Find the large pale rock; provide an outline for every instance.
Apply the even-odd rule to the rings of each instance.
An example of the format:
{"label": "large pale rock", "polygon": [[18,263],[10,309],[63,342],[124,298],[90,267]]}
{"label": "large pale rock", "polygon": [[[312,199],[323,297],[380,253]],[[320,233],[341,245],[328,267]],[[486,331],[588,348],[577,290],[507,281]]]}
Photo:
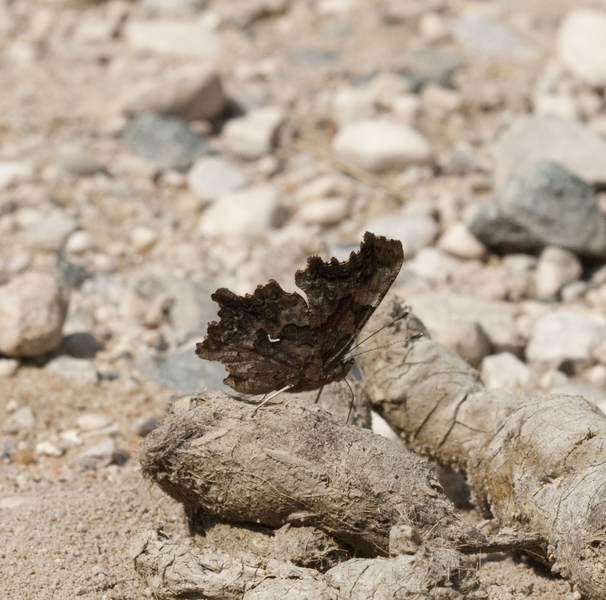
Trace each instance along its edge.
{"label": "large pale rock", "polygon": [[483,360],[481,370],[481,376],[488,390],[496,389],[502,387],[511,387],[516,388],[525,384],[530,380],[530,369],[514,355],[509,352],[504,352],[494,355],[488,356]]}
{"label": "large pale rock", "polygon": [[497,186],[501,186],[516,176],[524,172],[533,163],[544,160],[559,163],[572,173],[591,183],[606,182],[606,141],[579,121],[558,118],[551,116],[525,115],[516,118],[510,126],[499,138],[493,147],[496,169],[495,177]]}
{"label": "large pale rock", "polygon": [[595,10],[582,9],[569,13],[562,22],[558,35],[557,50],[560,59],[574,75],[586,83],[593,86],[604,86],[606,82],[606,13]]}
{"label": "large pale rock", "polygon": [[61,340],[61,332],[68,308],[68,296],[62,285],[52,275],[41,273],[30,273],[19,277],[0,288],[0,352],[11,357],[33,357],[42,355],[56,348]]}
{"label": "large pale rock", "polygon": [[355,122],[345,126],[335,135],[332,144],[332,150],[339,157],[361,168],[375,172],[402,169],[411,164],[426,164],[432,160],[432,149],[427,139],[420,133],[411,127],[383,119],[369,119]]}

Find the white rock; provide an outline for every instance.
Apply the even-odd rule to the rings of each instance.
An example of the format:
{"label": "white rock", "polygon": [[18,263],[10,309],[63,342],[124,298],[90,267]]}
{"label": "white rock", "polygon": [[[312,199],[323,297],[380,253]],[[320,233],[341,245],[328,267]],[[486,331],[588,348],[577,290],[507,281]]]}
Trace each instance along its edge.
{"label": "white rock", "polygon": [[94,239],[92,234],[87,231],[78,230],[70,234],[65,243],[65,251],[75,254],[82,254],[94,247]]}
{"label": "white rock", "polygon": [[514,388],[525,385],[530,379],[530,371],[526,364],[519,360],[516,356],[509,352],[502,352],[502,353],[488,356],[483,360],[481,370],[481,376],[486,386],[486,388],[490,390],[503,387],[510,387]]}
{"label": "white rock", "polygon": [[443,87],[433,83],[429,83],[423,87],[420,98],[422,104],[426,110],[437,110],[444,113],[448,113],[460,109],[462,102],[462,96],[460,92]]}
{"label": "white rock", "polygon": [[470,233],[465,224],[461,223],[455,223],[442,234],[437,243],[437,247],[442,250],[460,258],[471,259],[482,259],[486,252],[486,247]]}
{"label": "white rock", "polygon": [[606,400],[606,392],[598,386],[588,383],[577,381],[569,381],[567,382],[553,387],[549,390],[550,394],[577,396],[581,396],[590,402],[598,405]]}
{"label": "white rock", "polygon": [[349,203],[348,199],[336,197],[331,197],[320,200],[312,201],[304,204],[299,208],[298,216],[304,223],[325,226],[337,224],[347,216]]}
{"label": "white rock", "polygon": [[536,273],[536,295],[538,300],[554,300],[562,288],[566,285],[578,279],[581,275],[583,270],[580,262],[574,254],[564,249],[558,247],[550,246],[544,249],[538,261]]}
{"label": "white rock", "polygon": [[449,281],[461,264],[460,261],[436,248],[421,248],[412,260],[405,263],[406,267],[418,276],[436,284],[443,284]]}
{"label": "white rock", "polygon": [[419,19],[419,32],[421,36],[430,41],[438,41],[447,38],[450,34],[450,29],[448,25],[439,13],[433,12],[427,12]]}
{"label": "white rock", "polygon": [[203,200],[209,201],[229,192],[234,191],[247,185],[248,179],[246,175],[239,167],[219,156],[206,156],[198,159],[190,169],[187,176],[187,180],[190,191]]}
{"label": "white rock", "polygon": [[557,43],[557,52],[560,59],[570,71],[584,82],[593,86],[604,86],[606,82],[606,13],[597,10],[581,9],[569,13],[561,23]]}
{"label": "white rock", "polygon": [[447,322],[443,328],[432,338],[437,342],[455,351],[474,368],[478,368],[484,359],[492,350],[490,341],[480,324],[476,321],[462,320]]}
{"label": "white rock", "polygon": [[533,105],[534,113],[541,116],[552,116],[565,119],[578,119],[579,115],[578,107],[573,97],[569,94],[559,93],[561,94],[539,93],[533,97]]}
{"label": "white rock", "polygon": [[418,95],[410,93],[406,93],[396,97],[391,104],[391,109],[394,116],[401,122],[407,125],[412,125],[414,122],[418,113],[420,105],[420,100]]}
{"label": "white rock", "polygon": [[368,87],[355,87],[347,86],[336,90],[332,99],[331,113],[335,121],[339,127],[364,119],[369,119],[375,117],[377,112],[375,93]]}
{"label": "white rock", "polygon": [[337,156],[361,168],[375,172],[379,172],[394,169],[402,169],[411,164],[424,164],[430,162],[432,157],[431,147],[426,138],[417,131],[408,126],[383,119],[369,119],[355,122],[345,126],[334,136],[332,143],[332,150]]}
{"label": "white rock", "polygon": [[15,185],[32,180],[34,176],[34,169],[30,163],[23,161],[0,161],[0,191],[5,190]]}
{"label": "white rock", "polygon": [[96,384],[98,381],[98,374],[93,360],[81,359],[68,356],[59,356],[47,364],[46,369],[68,380],[81,384]]}
{"label": "white rock", "polygon": [[24,406],[17,409],[12,413],[11,420],[15,423],[21,428],[28,429],[32,429],[35,425],[35,418],[32,409],[28,406]]}
{"label": "white rock", "polygon": [[136,226],[130,233],[130,240],[135,252],[142,253],[149,251],[156,243],[159,237],[158,233],[156,230],[143,226]]}
{"label": "white rock", "polygon": [[600,364],[596,364],[590,368],[585,371],[582,376],[590,383],[594,385],[602,387],[606,385],[606,366]]}
{"label": "white rock", "polygon": [[271,151],[275,143],[278,130],[284,119],[284,113],[281,108],[274,106],[269,106],[252,110],[244,116],[227,121],[222,132],[222,140],[228,150],[245,159],[256,159]]}
{"label": "white rock", "polygon": [[43,355],[57,347],[61,340],[61,330],[67,313],[68,301],[67,292],[58,281],[49,274],[39,273],[29,273],[18,277],[0,288],[0,352],[10,357],[34,357]]}
{"label": "white rock", "polygon": [[350,179],[334,174],[324,175],[326,176],[317,177],[310,181],[299,186],[294,195],[296,203],[300,204],[333,196],[344,197],[350,199],[353,197],[355,190]]}
{"label": "white rock", "polygon": [[122,110],[129,114],[138,114],[149,111],[178,116],[189,121],[215,119],[222,111],[226,101],[220,77],[215,68],[209,65],[190,64],[155,75],[133,86],[122,100]]}
{"label": "white rock", "polygon": [[50,456],[59,457],[65,454],[65,449],[57,446],[49,441],[44,441],[36,444],[35,450],[37,455],[43,455]]}
{"label": "white rock", "polygon": [[201,235],[212,238],[235,236],[242,236],[251,237],[257,235],[264,235],[272,225],[274,217],[279,206],[279,195],[276,189],[270,185],[263,185],[249,188],[221,196],[210,205],[202,215],[198,230]]}
{"label": "white rock", "polygon": [[5,378],[12,377],[17,371],[19,367],[19,361],[15,359],[1,358],[0,361],[0,378]]}
{"label": "white rock", "polygon": [[85,431],[92,431],[106,428],[112,423],[111,419],[104,415],[93,413],[87,413],[79,416],[77,419],[77,425],[80,430]]}
{"label": "white rock", "polygon": [[53,210],[49,214],[37,219],[22,230],[21,237],[26,245],[32,249],[52,251],[60,250],[63,246],[68,236],[76,229],[77,225],[75,219],[60,210]]}
{"label": "white rock", "polygon": [[567,309],[561,309],[549,313],[538,319],[534,326],[526,351],[527,360],[535,362],[560,361],[568,359],[573,360],[589,360],[595,347],[606,338],[606,322],[602,316],[594,314],[585,316]]}
{"label": "white rock", "polygon": [[135,50],[145,51],[207,59],[216,57],[221,49],[221,42],[218,32],[202,18],[188,21],[166,19],[154,20],[134,19],[128,19],[123,29],[124,40]]}

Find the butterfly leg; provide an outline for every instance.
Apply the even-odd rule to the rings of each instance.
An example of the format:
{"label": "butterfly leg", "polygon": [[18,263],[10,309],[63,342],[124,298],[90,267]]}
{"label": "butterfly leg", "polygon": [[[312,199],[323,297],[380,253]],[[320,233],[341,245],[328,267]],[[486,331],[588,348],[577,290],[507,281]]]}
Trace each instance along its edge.
{"label": "butterfly leg", "polygon": [[251,416],[254,416],[259,409],[266,404],[271,400],[283,392],[286,391],[292,387],[292,384],[290,384],[279,390],[275,391],[268,395],[263,400],[253,411]]}
{"label": "butterfly leg", "polygon": [[348,423],[354,406],[354,402],[355,398],[354,393],[346,377],[344,380],[348,387],[350,391],[351,395],[351,399],[347,417],[346,420],[346,424]]}
{"label": "butterfly leg", "polygon": [[321,395],[324,388],[324,386],[322,386],[319,390],[314,402],[314,404],[317,404],[319,401]]}

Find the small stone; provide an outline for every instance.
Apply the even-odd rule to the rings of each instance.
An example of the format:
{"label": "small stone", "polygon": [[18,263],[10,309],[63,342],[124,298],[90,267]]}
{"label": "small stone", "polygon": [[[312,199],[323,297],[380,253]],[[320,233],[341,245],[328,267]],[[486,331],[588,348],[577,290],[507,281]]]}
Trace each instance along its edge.
{"label": "small stone", "polygon": [[450,33],[450,28],[438,12],[429,12],[422,15],[419,21],[419,32],[421,36],[429,41],[435,42],[443,40],[449,37]]}
{"label": "small stone", "polygon": [[80,454],[78,458],[78,462],[80,466],[86,469],[95,470],[112,464],[115,460],[117,452],[114,443],[112,439],[107,439],[89,448]]}
{"label": "small stone", "polygon": [[270,185],[261,185],[223,195],[213,202],[202,215],[198,230],[201,235],[212,238],[243,235],[247,236],[264,235],[273,224],[276,212],[279,206],[279,195],[276,189]]}
{"label": "small stone", "polygon": [[35,447],[36,454],[57,457],[59,457],[65,454],[65,449],[57,446],[52,443],[47,441],[43,441],[36,444],[36,449]]}
{"label": "small stone", "polygon": [[138,114],[150,111],[167,115],[177,116],[187,121],[212,120],[219,116],[224,108],[226,100],[220,77],[214,67],[196,64],[183,66],[160,74],[143,81],[132,88],[123,100],[123,111],[129,114]]}
{"label": "small stone", "polygon": [[606,141],[580,122],[548,116],[526,115],[515,118],[512,123],[501,135],[493,146],[493,151],[496,167],[495,179],[498,186],[502,186],[510,180],[528,170],[530,165],[539,161],[551,161],[560,165],[575,175],[591,183],[605,183],[606,175],[603,166],[606,162]]}
{"label": "small stone", "polygon": [[133,152],[153,162],[160,169],[164,171],[172,170],[181,171],[188,169],[199,156],[208,153],[208,143],[205,137],[194,132],[186,121],[176,117],[160,115],[152,112],[146,112],[131,122],[127,128],[126,139]]}
{"label": "small stone", "polygon": [[64,248],[66,252],[79,255],[83,254],[94,247],[94,238],[91,232],[79,230],[70,234],[66,241]]}
{"label": "small stone", "polygon": [[187,174],[187,179],[188,186],[191,192],[203,200],[210,201],[224,194],[240,189],[248,184],[248,179],[246,175],[240,168],[228,161],[218,156],[199,157]]}
{"label": "small stone", "polygon": [[12,377],[17,371],[19,367],[19,361],[15,359],[0,358],[0,378],[5,378]]}
{"label": "small stone", "polygon": [[542,116],[551,116],[563,119],[578,119],[579,115],[577,105],[573,97],[569,94],[559,94],[539,93],[534,96],[533,101],[534,114]]}
{"label": "small stone", "polygon": [[577,280],[563,286],[560,292],[562,300],[566,303],[581,299],[586,293],[589,289],[588,283],[584,281]]}
{"label": "small stone", "polygon": [[526,351],[527,360],[534,362],[554,362],[567,360],[580,361],[589,361],[596,346],[606,338],[606,322],[601,316],[595,315],[585,316],[567,309],[561,309],[549,313],[538,319],[534,326]]}
{"label": "small stone", "polygon": [[411,164],[425,164],[431,162],[432,154],[431,146],[425,137],[415,130],[408,126],[383,119],[371,119],[354,122],[341,128],[332,140],[332,151],[340,158],[349,162],[358,167],[374,172],[380,172],[395,169],[402,169]]}
{"label": "small stone", "polygon": [[525,385],[530,379],[530,371],[528,367],[514,355],[508,352],[502,353],[485,357],[482,363],[481,370],[481,376],[488,390],[504,387],[516,388]]}
{"label": "small stone", "polygon": [[508,295],[510,300],[517,301],[527,298],[535,298],[535,271],[538,260],[536,257],[525,254],[511,254],[503,258],[502,265],[505,272],[505,282],[508,289]]}
{"label": "small stone", "polygon": [[27,225],[23,229],[21,233],[21,237],[26,245],[32,249],[55,251],[61,249],[69,235],[76,229],[77,224],[74,218],[59,210],[54,210],[47,215],[38,215]]}
{"label": "small stone", "polygon": [[24,271],[30,266],[31,262],[31,257],[30,253],[26,252],[18,252],[11,255],[7,258],[5,262],[4,269],[7,273],[11,274],[15,274],[20,273]]}
{"label": "small stone", "polygon": [[560,26],[557,43],[557,52],[561,61],[577,77],[591,86],[600,87],[606,85],[606,13],[596,10],[583,9],[570,12],[563,20]]}
{"label": "small stone", "polygon": [[581,264],[574,254],[561,248],[554,246],[548,246],[542,252],[538,262],[536,273],[536,293],[537,299],[550,301],[555,299],[563,286],[576,280],[581,276],[583,269]]}
{"label": "small stone", "polygon": [[244,159],[257,159],[271,151],[276,141],[278,130],[284,119],[284,113],[281,108],[274,106],[269,106],[252,110],[245,116],[228,120],[223,129],[221,139],[229,151]]}
{"label": "small stone", "polygon": [[592,351],[592,358],[596,360],[601,364],[606,365],[606,339],[595,346]]}
{"label": "small stone", "polygon": [[304,223],[325,226],[335,225],[345,219],[348,213],[349,205],[349,201],[345,198],[333,197],[329,197],[324,199],[308,202],[302,205],[298,212],[298,216]]}
{"label": "small stone", "polygon": [[493,350],[489,339],[479,323],[475,321],[460,320],[448,323],[438,333],[433,339],[439,343],[455,351],[474,368],[478,368],[486,356]]}
{"label": "small stone", "polygon": [[403,94],[394,98],[391,104],[391,110],[396,119],[406,125],[412,126],[414,123],[420,107],[420,100],[417,94]]}
{"label": "small stone", "polygon": [[444,232],[437,242],[436,246],[441,250],[460,258],[481,260],[486,252],[486,247],[470,233],[466,225],[462,223],[456,223]]}
{"label": "small stone", "polygon": [[81,384],[96,384],[98,381],[98,375],[94,360],[80,359],[69,356],[59,356],[46,365],[46,369],[68,380]]}
{"label": "small stone", "polygon": [[33,429],[35,425],[35,418],[32,409],[28,406],[24,406],[17,409],[13,412],[11,416],[11,420],[21,429]]}
{"label": "small stone", "polygon": [[132,423],[133,431],[140,437],[145,437],[159,426],[159,422],[155,417],[151,416],[145,416],[137,419]]}
{"label": "small stone", "polygon": [[61,332],[67,312],[68,300],[66,292],[60,283],[51,275],[40,273],[30,273],[17,277],[0,288],[0,352],[10,357],[34,357],[43,355],[57,347],[61,340]]}
{"label": "small stone", "polygon": [[462,104],[462,95],[458,92],[433,83],[428,83],[423,89],[421,93],[421,102],[425,110],[432,111],[438,111],[441,113],[449,113],[460,109]]}
{"label": "small stone", "polygon": [[150,250],[156,243],[158,239],[158,232],[152,229],[144,226],[137,226],[130,232],[130,240],[134,250],[138,253],[144,253]]}
{"label": "small stone", "polygon": [[34,170],[31,164],[25,161],[0,161],[0,191],[8,189],[20,183],[31,181],[34,177]]}
{"label": "small stone", "polygon": [[601,364],[597,364],[583,372],[582,377],[590,383],[599,387],[604,387],[606,384],[606,366]]}
{"label": "small stone", "polygon": [[79,416],[77,419],[77,425],[80,430],[85,431],[90,431],[103,429],[111,425],[111,419],[104,415],[93,413],[87,413]]}
{"label": "small stone", "polygon": [[405,263],[406,268],[420,277],[425,279],[435,284],[442,284],[446,283],[453,278],[454,274],[460,265],[460,261],[436,248],[427,247],[419,250],[413,259]]}
{"label": "small stone", "polygon": [[57,267],[63,278],[67,286],[71,289],[80,289],[84,282],[91,277],[91,276],[83,266],[75,264],[64,257],[62,253],[58,252],[57,255]]}
{"label": "small stone", "polygon": [[86,359],[94,358],[96,354],[101,348],[95,337],[91,334],[87,332],[76,332],[63,337],[57,351],[58,354],[67,354],[75,358]]}
{"label": "small stone", "polygon": [[69,173],[81,176],[91,176],[98,172],[102,172],[106,170],[105,163],[79,145],[73,144],[61,148],[58,153],[57,162],[60,168]]}

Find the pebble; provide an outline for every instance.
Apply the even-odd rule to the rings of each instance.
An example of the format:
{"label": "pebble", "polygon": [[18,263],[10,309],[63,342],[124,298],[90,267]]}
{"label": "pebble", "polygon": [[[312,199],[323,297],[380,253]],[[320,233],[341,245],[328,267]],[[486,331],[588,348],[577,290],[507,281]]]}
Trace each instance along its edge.
{"label": "pebble", "polygon": [[488,301],[463,295],[444,293],[418,294],[408,297],[407,301],[416,316],[423,321],[433,337],[439,336],[443,330],[458,322],[475,322],[479,323],[496,352],[509,351],[516,354],[523,348],[523,341],[518,332],[515,320],[517,310],[515,306],[507,302]]}
{"label": "pebble", "polygon": [[297,204],[301,204],[310,201],[319,200],[333,196],[351,199],[355,193],[355,189],[350,179],[336,174],[321,176],[300,185],[294,193]]}
{"label": "pebble", "polygon": [[94,358],[96,354],[101,348],[101,346],[93,335],[87,332],[76,332],[63,337],[57,351],[58,354],[66,354],[78,359],[89,359]]}
{"label": "pebble", "polygon": [[85,431],[90,431],[103,429],[111,425],[112,422],[110,418],[102,414],[90,413],[80,415],[77,419],[77,425],[80,430]]}
{"label": "pebble", "polygon": [[429,12],[422,15],[419,20],[419,32],[421,36],[431,42],[436,42],[446,40],[450,35],[450,29],[448,25],[439,13],[435,12]]}
{"label": "pebble", "polygon": [[43,215],[39,213],[32,215],[31,222],[28,215],[28,222],[22,230],[20,236],[23,241],[30,249],[34,249],[50,251],[56,251],[61,249],[65,243],[67,238],[77,227],[77,223],[75,219],[64,212],[60,210],[55,209],[47,215]]}
{"label": "pebble", "polygon": [[456,223],[451,226],[441,235],[436,244],[437,248],[448,253],[460,258],[475,260],[481,260],[486,253],[486,247],[476,238],[470,232],[466,225],[462,223]]}
{"label": "pebble", "polygon": [[206,120],[210,121],[220,116],[225,106],[226,100],[220,76],[213,66],[207,65],[189,64],[162,73],[134,85],[122,100],[122,110],[126,113],[132,115],[140,114],[148,111],[179,117],[187,121]]}
{"label": "pebble", "polygon": [[148,227],[142,226],[136,226],[130,233],[130,241],[134,250],[138,253],[143,253],[147,252],[155,245],[159,238],[159,235],[157,231]]}
{"label": "pebble", "polygon": [[85,267],[76,264],[68,260],[59,251],[57,254],[57,267],[66,285],[71,289],[79,289],[88,278],[92,277]]}
{"label": "pebble", "polygon": [[96,173],[105,171],[106,167],[104,162],[88,151],[77,144],[70,144],[59,149],[57,156],[57,164],[65,172],[81,176],[90,176]]}
{"label": "pebble", "polygon": [[195,11],[202,10],[207,3],[207,0],[142,0],[141,4],[161,15],[184,14],[189,14]]}
{"label": "pebble", "polygon": [[21,429],[33,429],[35,425],[35,418],[32,409],[28,406],[22,406],[14,411],[11,416],[11,420]]}
{"label": "pebble", "polygon": [[530,381],[530,370],[527,365],[510,352],[503,352],[495,355],[486,356],[483,361],[481,367],[481,377],[487,389],[491,390],[503,387],[516,388],[524,385]]}
{"label": "pebble", "polygon": [[603,166],[606,162],[606,141],[582,123],[568,119],[561,119],[549,116],[525,115],[514,118],[513,123],[500,135],[492,149],[496,167],[495,178],[497,186],[501,186],[528,169],[530,165],[538,161],[552,161],[561,165],[572,173],[591,183],[605,183],[606,175]]}
{"label": "pebble", "polygon": [[452,30],[454,38],[476,57],[500,57],[527,60],[537,56],[537,51],[532,44],[515,33],[507,26],[481,14],[469,13],[457,18],[453,25]]}
{"label": "pebble", "polygon": [[533,111],[535,115],[542,116],[550,116],[565,119],[569,119],[574,120],[579,118],[579,111],[576,103],[571,94],[563,93],[554,94],[548,93],[537,93],[533,98]]}
{"label": "pebble", "polygon": [[35,450],[36,454],[41,455],[57,457],[62,457],[65,453],[65,448],[60,447],[48,441],[43,441],[36,444]]}
{"label": "pebble", "polygon": [[145,437],[159,426],[159,422],[155,417],[151,416],[142,416],[134,421],[132,424],[133,431],[140,437]]}
{"label": "pebble", "polygon": [[80,255],[94,248],[94,236],[88,231],[78,230],[69,235],[65,243],[64,250],[69,253]]}
{"label": "pebble", "polygon": [[593,349],[606,338],[606,322],[604,318],[595,314],[587,316],[563,308],[550,312],[537,320],[532,331],[526,350],[527,359],[532,362],[554,362],[566,360],[575,360],[587,361],[591,359]]}
{"label": "pebble", "polygon": [[534,298],[536,294],[535,272],[538,260],[535,256],[524,254],[511,254],[504,257],[502,261],[502,266],[505,273],[505,281],[508,291],[508,296],[511,301],[515,302],[529,298]]}
{"label": "pebble", "polygon": [[0,352],[12,358],[41,356],[56,348],[61,340],[61,332],[68,308],[68,299],[66,291],[59,281],[49,274],[41,273],[28,273],[17,277],[9,283],[0,287]]}
{"label": "pebble", "polygon": [[221,40],[219,34],[214,27],[206,22],[203,13],[200,17],[191,19],[187,21],[166,19],[150,20],[132,18],[127,21],[123,29],[123,37],[133,50],[188,57],[195,59],[213,59],[218,55],[221,49]]}
{"label": "pebble", "polygon": [[46,369],[66,379],[79,384],[96,384],[99,378],[97,370],[93,360],[76,358],[69,356],[59,356],[47,364]]}
{"label": "pebble", "polygon": [[25,161],[0,161],[0,191],[4,191],[18,184],[30,181],[34,178],[34,170],[31,164]]}
{"label": "pebble", "polygon": [[279,193],[272,185],[259,185],[220,196],[208,207],[201,217],[198,230],[201,235],[210,238],[218,238],[226,236],[245,236],[266,235],[267,230],[271,228],[277,210],[279,206]]}
{"label": "pebble", "polygon": [[19,367],[19,361],[15,359],[4,358],[0,358],[0,378],[5,378],[12,377],[17,371]]}
{"label": "pebble", "polygon": [[298,216],[305,224],[314,224],[324,226],[336,225],[346,218],[349,210],[349,199],[338,197],[328,197],[321,200],[310,201],[304,204],[299,208]]}
{"label": "pebble", "polygon": [[210,201],[224,194],[240,189],[248,184],[248,178],[244,172],[238,167],[224,158],[217,156],[208,156],[197,159],[187,174],[187,183],[190,191],[203,200]]}
{"label": "pebble", "polygon": [[444,284],[453,279],[454,276],[461,263],[459,260],[447,254],[436,248],[430,247],[426,247],[419,250],[413,259],[406,262],[405,266],[408,270],[421,277],[435,284]]}
{"label": "pebble", "polygon": [[222,381],[227,375],[223,366],[219,363],[200,359],[195,353],[193,346],[189,349],[175,352],[159,353],[142,352],[136,357],[135,365],[139,372],[149,380],[184,394],[197,394],[207,389],[228,391],[231,390]]}
{"label": "pebble", "polygon": [[133,152],[151,161],[160,169],[164,171],[172,170],[183,171],[189,169],[196,159],[208,151],[208,143],[205,137],[193,131],[187,122],[179,118],[171,116],[166,116],[147,111],[132,121],[127,128],[126,139]]}
{"label": "pebble", "polygon": [[579,79],[590,86],[599,87],[606,85],[606,13],[596,10],[582,9],[573,11],[567,15],[562,21],[559,29],[557,43],[557,54],[562,63]]}
{"label": "pebble", "polygon": [[554,246],[548,246],[542,252],[537,265],[536,274],[536,296],[538,300],[552,301],[556,299],[558,294],[565,285],[575,281],[582,275],[583,268],[580,262],[575,255],[564,249]]}
{"label": "pebble", "polygon": [[445,323],[444,327],[437,333],[433,339],[439,343],[454,351],[465,360],[474,368],[478,368],[486,356],[491,353],[492,347],[489,339],[479,323],[476,321],[460,320]]}
{"label": "pebble", "polygon": [[579,280],[574,281],[565,285],[561,288],[560,293],[562,300],[565,303],[573,302],[573,301],[581,299],[589,290],[589,286],[587,282]]}
{"label": "pebble", "polygon": [[114,462],[117,457],[117,450],[112,439],[107,439],[79,453],[78,462],[82,468],[93,470],[108,466]]}
{"label": "pebble", "polygon": [[351,163],[355,166],[374,172],[403,169],[410,164],[426,164],[431,162],[432,156],[432,150],[429,142],[424,136],[414,129],[406,125],[379,118],[358,121],[342,127],[333,138],[332,145],[332,151],[340,158]]}
{"label": "pebble", "polygon": [[360,233],[360,238],[365,231],[371,231],[377,235],[385,236],[390,239],[397,239],[402,242],[405,259],[411,259],[420,251],[433,243],[438,233],[438,226],[434,218],[428,215],[413,216],[404,208],[397,213],[381,216],[366,222]]}
{"label": "pebble", "polygon": [[221,139],[228,151],[244,159],[250,160],[257,159],[273,150],[279,128],[285,118],[284,111],[278,106],[268,106],[251,110],[245,116],[232,119],[226,122],[222,132]]}
{"label": "pebble", "polygon": [[481,206],[469,224],[470,232],[490,248],[508,252],[537,252],[548,246],[559,246],[581,257],[606,258],[606,217],[598,208],[592,187],[557,164],[549,162],[538,162]]}

